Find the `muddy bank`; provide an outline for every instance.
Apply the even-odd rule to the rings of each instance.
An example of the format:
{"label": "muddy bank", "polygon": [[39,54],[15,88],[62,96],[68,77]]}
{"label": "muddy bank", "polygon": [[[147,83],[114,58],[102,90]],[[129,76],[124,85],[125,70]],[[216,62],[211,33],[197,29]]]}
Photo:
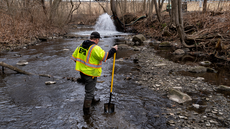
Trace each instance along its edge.
{"label": "muddy bank", "polygon": [[136,83],[143,86],[155,91],[159,93],[164,97],[169,97],[169,90],[174,89],[182,92],[190,96],[192,100],[182,103],[173,102],[173,105],[169,105],[166,110],[168,111],[168,117],[173,116],[174,120],[167,121],[169,125],[179,128],[183,127],[192,128],[230,128],[230,115],[229,110],[230,102],[230,98],[229,94],[223,94],[217,91],[218,86],[214,85],[204,82],[204,78],[200,77],[194,78],[196,77],[184,76],[177,73],[180,71],[190,71],[199,67],[195,66],[191,66],[178,64],[168,60],[156,55],[156,51],[154,49],[146,47],[142,47],[141,53],[135,55],[131,58],[141,67],[139,74],[135,77],[139,79]]}

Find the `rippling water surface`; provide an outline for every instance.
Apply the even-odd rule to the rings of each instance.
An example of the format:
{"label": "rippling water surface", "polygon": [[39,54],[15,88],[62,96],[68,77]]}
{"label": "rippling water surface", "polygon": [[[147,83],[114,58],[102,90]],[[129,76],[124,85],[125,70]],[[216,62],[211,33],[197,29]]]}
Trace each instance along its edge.
{"label": "rippling water surface", "polygon": [[[17,50],[6,53],[1,53],[0,60],[8,64],[12,65],[29,72],[37,74],[48,74],[54,76],[50,78],[46,77],[40,77],[36,75],[26,75],[20,74],[6,68],[5,70],[5,74],[1,74],[0,79],[0,128],[52,128],[54,129],[61,128],[65,129],[70,128],[98,128],[102,129],[115,128],[123,129],[160,128],[171,128],[165,123],[169,120],[174,118],[165,117],[165,109],[167,105],[171,105],[169,99],[162,98],[156,93],[146,87],[138,85],[135,83],[135,78],[131,77],[139,72],[134,70],[137,67],[131,59],[124,59],[124,61],[116,62],[113,95],[112,101],[115,105],[115,114],[104,114],[104,103],[108,103],[109,99],[110,85],[112,65],[112,59],[107,60],[107,62],[103,64],[103,69],[102,76],[97,79],[100,81],[105,81],[102,83],[98,83],[96,92],[101,100],[100,104],[92,107],[92,116],[88,118],[84,117],[82,109],[84,96],[84,85],[65,79],[68,77],[80,77],[79,73],[74,70],[75,63],[70,58],[75,48],[84,41],[80,39],[56,39],[33,46],[28,47],[27,49]],[[104,50],[108,51],[115,43],[117,38],[116,34],[122,35],[124,33],[116,32],[110,33],[107,31],[100,33],[105,36],[112,35],[111,37],[100,40],[99,44]],[[117,60],[124,57],[126,58],[135,53],[134,51],[117,51]],[[16,66],[16,63],[21,60],[27,60],[29,63],[25,66]],[[93,30],[77,32],[77,34],[89,35]],[[45,81],[52,81],[52,80],[56,81],[56,84],[50,85],[45,85]],[[133,78],[130,80],[123,80],[127,77]]]}

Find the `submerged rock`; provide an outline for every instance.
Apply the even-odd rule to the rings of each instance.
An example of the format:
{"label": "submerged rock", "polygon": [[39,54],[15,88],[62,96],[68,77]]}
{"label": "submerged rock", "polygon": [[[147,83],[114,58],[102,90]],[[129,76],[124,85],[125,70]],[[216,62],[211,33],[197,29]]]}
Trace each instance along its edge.
{"label": "submerged rock", "polygon": [[165,66],[168,64],[162,63],[158,64],[153,65],[156,67]]}
{"label": "submerged rock", "polygon": [[123,62],[125,60],[122,58],[118,59],[116,59],[116,62]]}
{"label": "submerged rock", "polygon": [[45,84],[47,85],[56,84],[56,82],[54,81],[46,81]]}
{"label": "submerged rock", "polygon": [[185,54],[185,51],[181,49],[178,49],[172,53],[176,55],[181,55]]}
{"label": "submerged rock", "polygon": [[130,46],[129,46],[125,44],[119,44],[118,47],[118,49],[130,49]]}
{"label": "submerged rock", "polygon": [[153,44],[154,42],[149,39],[147,40],[146,40],[142,43],[147,44],[151,44],[149,43]]}
{"label": "submerged rock", "polygon": [[222,91],[230,92],[230,87],[228,86],[223,85],[219,85],[217,88],[217,90]]}
{"label": "submerged rock", "polygon": [[146,39],[144,35],[140,34],[136,35],[135,35],[132,40],[132,43],[133,41],[136,45],[138,41],[139,44],[142,44]]}
{"label": "submerged rock", "polygon": [[134,51],[140,51],[141,49],[142,48],[136,47],[134,47]]}
{"label": "submerged rock", "polygon": [[189,101],[191,101],[192,100],[190,96],[182,92],[171,88],[170,90],[169,88],[169,94],[168,95],[169,99],[179,103],[183,103]]}
{"label": "submerged rock", "polygon": [[193,67],[189,68],[189,72],[196,73],[203,73],[207,71],[207,68],[202,66],[196,66],[198,67]]}
{"label": "submerged rock", "polygon": [[202,61],[198,63],[205,66],[207,66],[211,65],[211,62],[209,61]]}
{"label": "submerged rock", "polygon": [[17,63],[16,64],[20,66],[24,66],[28,64],[29,63],[25,60],[22,60]]}
{"label": "submerged rock", "polygon": [[217,71],[215,69],[211,68],[208,67],[207,70],[207,72],[213,73],[217,73]]}
{"label": "submerged rock", "polygon": [[168,42],[163,42],[159,44],[159,47],[171,47],[171,44]]}
{"label": "submerged rock", "polygon": [[200,106],[199,104],[192,104],[192,106],[198,109]]}
{"label": "submerged rock", "polygon": [[63,51],[69,51],[69,49],[63,49]]}

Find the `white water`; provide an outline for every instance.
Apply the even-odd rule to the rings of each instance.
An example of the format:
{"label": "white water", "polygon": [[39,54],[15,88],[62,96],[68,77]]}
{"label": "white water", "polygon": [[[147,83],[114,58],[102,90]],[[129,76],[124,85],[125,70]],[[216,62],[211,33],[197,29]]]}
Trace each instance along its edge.
{"label": "white water", "polygon": [[97,21],[95,26],[94,27],[96,31],[116,31],[116,28],[112,20],[108,14],[107,13],[103,13],[105,14],[100,15]]}
{"label": "white water", "polygon": [[92,28],[95,30],[89,31],[83,31],[77,32],[74,34],[83,35],[89,35],[94,31],[95,31],[99,32],[101,36],[105,36],[120,35],[129,35],[126,33],[124,33],[116,31],[116,28],[113,22],[113,21],[107,13],[103,13],[105,14],[100,15],[94,27]]}

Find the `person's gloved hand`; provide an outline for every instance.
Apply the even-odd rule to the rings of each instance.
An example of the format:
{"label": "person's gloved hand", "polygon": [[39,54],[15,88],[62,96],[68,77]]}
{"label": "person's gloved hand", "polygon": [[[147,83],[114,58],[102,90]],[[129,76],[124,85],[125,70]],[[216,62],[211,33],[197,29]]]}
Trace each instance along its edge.
{"label": "person's gloved hand", "polygon": [[117,52],[118,46],[116,45],[112,47],[115,48]]}

